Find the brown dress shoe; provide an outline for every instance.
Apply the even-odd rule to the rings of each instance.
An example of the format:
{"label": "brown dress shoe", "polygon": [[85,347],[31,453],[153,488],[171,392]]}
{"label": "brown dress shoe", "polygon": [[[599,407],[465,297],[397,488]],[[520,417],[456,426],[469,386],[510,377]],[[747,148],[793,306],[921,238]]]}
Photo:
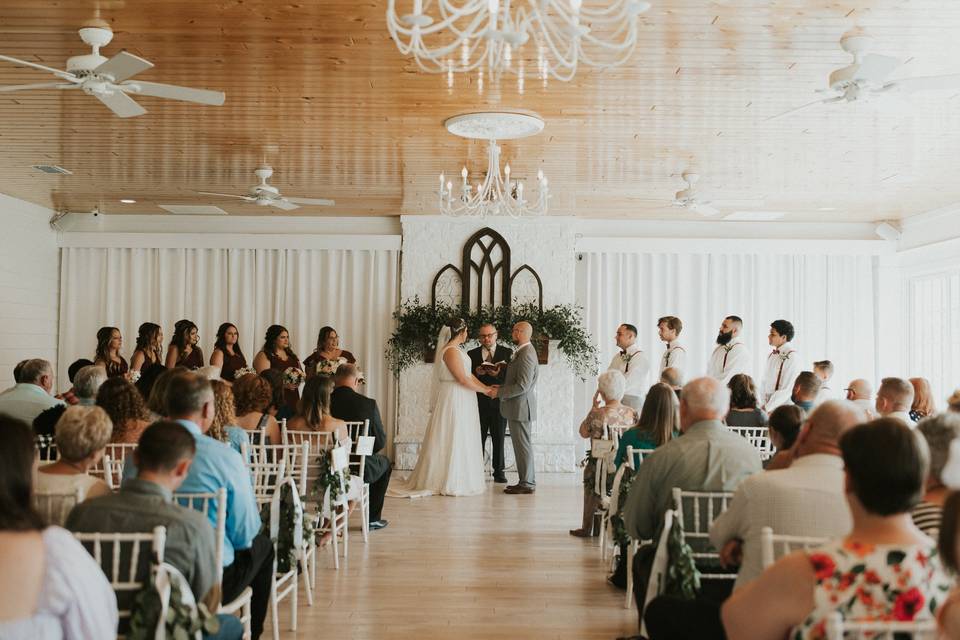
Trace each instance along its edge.
{"label": "brown dress shoe", "polygon": [[595,537],[594,534],[587,530],[581,528],[579,529],[569,530],[569,534],[576,537],[585,538]]}
{"label": "brown dress shoe", "polygon": [[532,494],[536,491],[534,488],[529,486],[517,484],[509,486],[504,490],[504,493],[509,494]]}

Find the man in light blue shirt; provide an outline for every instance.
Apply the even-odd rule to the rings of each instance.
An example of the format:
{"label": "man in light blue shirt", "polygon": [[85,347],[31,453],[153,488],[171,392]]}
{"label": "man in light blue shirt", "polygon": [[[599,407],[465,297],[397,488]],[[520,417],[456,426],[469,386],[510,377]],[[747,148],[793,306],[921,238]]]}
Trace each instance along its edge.
{"label": "man in light blue shirt", "polygon": [[[227,494],[222,590],[224,603],[233,600],[249,585],[253,591],[251,606],[253,639],[258,638],[262,632],[270,592],[274,552],[272,543],[267,536],[259,535],[261,522],[248,471],[240,455],[227,444],[206,435],[215,415],[213,391],[207,378],[192,372],[185,372],[172,378],[167,389],[164,405],[168,416],[183,425],[196,440],[196,453],[188,474],[179,491],[184,492],[213,492],[223,487]],[[138,469],[128,457],[124,470],[124,479],[136,477]],[[209,516],[213,525],[216,521],[216,511],[211,508]]]}
{"label": "man in light blue shirt", "polygon": [[33,423],[34,418],[45,410],[64,403],[51,395],[53,388],[53,371],[50,362],[42,359],[32,359],[24,362],[19,367],[16,385],[0,394],[0,414],[5,414],[25,422],[29,425]]}

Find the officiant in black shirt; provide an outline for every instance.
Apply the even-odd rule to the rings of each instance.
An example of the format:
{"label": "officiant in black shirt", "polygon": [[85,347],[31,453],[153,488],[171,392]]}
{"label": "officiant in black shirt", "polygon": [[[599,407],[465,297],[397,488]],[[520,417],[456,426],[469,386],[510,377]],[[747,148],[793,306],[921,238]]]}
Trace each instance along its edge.
{"label": "officiant in black shirt", "polygon": [[[513,352],[507,347],[497,344],[497,330],[493,325],[485,324],[480,327],[478,337],[481,346],[468,351],[471,362],[472,371],[481,382],[488,385],[502,385],[506,375],[506,366]],[[488,432],[492,441],[492,461],[494,481],[498,483],[507,483],[504,473],[504,439],[506,428],[506,420],[500,415],[499,399],[492,399],[483,394],[477,393],[481,431],[481,442],[484,447]]]}

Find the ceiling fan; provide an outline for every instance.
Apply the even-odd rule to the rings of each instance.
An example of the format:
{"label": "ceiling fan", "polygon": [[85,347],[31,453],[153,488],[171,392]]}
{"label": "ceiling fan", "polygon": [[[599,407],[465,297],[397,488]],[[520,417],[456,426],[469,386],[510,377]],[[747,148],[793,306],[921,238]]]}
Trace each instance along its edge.
{"label": "ceiling fan", "polygon": [[260,183],[250,188],[247,195],[226,194],[200,191],[196,193],[221,197],[236,198],[261,206],[272,206],[284,210],[293,210],[299,208],[299,205],[309,205],[330,206],[335,204],[334,200],[326,199],[287,197],[281,196],[277,188],[268,184],[267,180],[273,175],[273,168],[264,164],[255,170],[255,175],[260,179]]}
{"label": "ceiling fan", "polygon": [[672,205],[686,209],[707,217],[711,217],[719,214],[720,210],[713,206],[711,201],[699,199],[695,184],[699,181],[700,176],[696,173],[684,172],[681,177],[686,183],[686,188],[676,192]]}
{"label": "ceiling fan", "polygon": [[849,65],[833,71],[828,78],[829,90],[821,90],[834,94],[829,97],[814,101],[771,117],[766,120],[773,120],[819,104],[861,101],[872,96],[894,91],[911,92],[928,90],[960,88],[960,74],[918,77],[887,80],[890,75],[903,64],[898,58],[868,52],[873,39],[862,33],[848,33],[841,38],[840,45],[842,49],[853,56],[853,62]]}
{"label": "ceiling fan", "polygon": [[92,53],[68,58],[65,71],[3,55],[0,59],[22,66],[30,67],[52,73],[60,81],[0,87],[0,92],[11,92],[34,89],[80,89],[85,93],[98,99],[119,117],[132,117],[145,114],[146,110],[127,94],[149,96],[212,105],[222,105],[226,97],[222,92],[135,80],[129,81],[133,76],[154,66],[151,62],[123,51],[108,59],[98,51],[112,40],[113,32],[104,22],[79,29],[80,38],[92,48]]}

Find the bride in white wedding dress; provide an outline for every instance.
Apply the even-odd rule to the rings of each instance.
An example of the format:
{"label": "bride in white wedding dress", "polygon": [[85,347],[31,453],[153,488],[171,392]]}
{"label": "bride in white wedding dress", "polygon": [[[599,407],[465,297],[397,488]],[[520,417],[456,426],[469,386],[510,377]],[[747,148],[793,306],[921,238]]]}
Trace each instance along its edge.
{"label": "bride in white wedding dress", "polygon": [[466,496],[482,494],[485,489],[485,480],[478,408],[476,393],[486,393],[490,389],[470,373],[470,360],[460,347],[467,340],[467,328],[463,319],[456,319],[444,326],[438,338],[431,392],[431,411],[415,468],[407,480],[393,482],[386,495],[393,497],[418,497],[431,495]]}

